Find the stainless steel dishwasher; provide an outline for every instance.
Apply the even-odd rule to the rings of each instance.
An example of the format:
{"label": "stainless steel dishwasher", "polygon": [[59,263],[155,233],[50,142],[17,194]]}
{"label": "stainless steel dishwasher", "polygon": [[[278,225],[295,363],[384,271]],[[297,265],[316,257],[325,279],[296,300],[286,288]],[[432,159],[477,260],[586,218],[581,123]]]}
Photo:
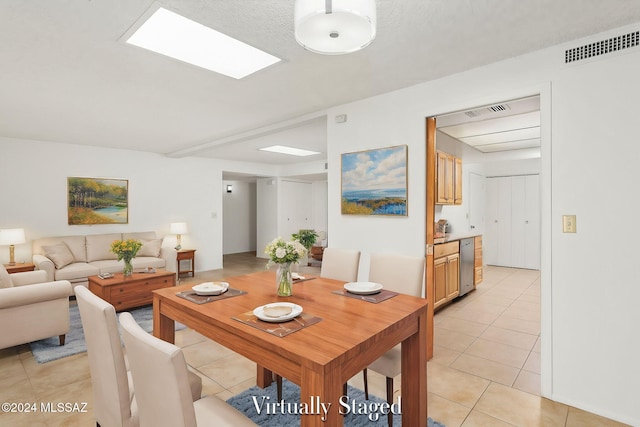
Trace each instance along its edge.
{"label": "stainless steel dishwasher", "polygon": [[460,279],[459,296],[465,295],[465,294],[474,289],[474,238],[466,238],[460,240]]}

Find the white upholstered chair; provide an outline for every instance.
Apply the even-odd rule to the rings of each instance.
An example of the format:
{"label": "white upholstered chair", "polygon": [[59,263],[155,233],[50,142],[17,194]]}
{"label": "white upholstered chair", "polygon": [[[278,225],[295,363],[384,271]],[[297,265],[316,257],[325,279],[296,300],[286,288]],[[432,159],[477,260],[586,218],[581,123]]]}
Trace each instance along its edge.
{"label": "white upholstered chair", "polygon": [[320,276],[332,279],[341,280],[347,282],[353,282],[357,280],[360,256],[360,251],[349,249],[345,249],[329,247],[324,250],[323,255]]}
{"label": "white upholstered chair", "polygon": [[[83,327],[89,360],[94,398],[94,414],[97,424],[103,427],[134,427],[139,426],[137,405],[131,375],[127,367],[127,361],[122,347],[115,310],[113,306],[94,294],[82,285],[78,285],[74,289]],[[201,378],[190,372],[189,383],[192,400],[200,399],[202,386]]]}
{"label": "white upholstered chair", "polygon": [[[382,284],[385,289],[412,296],[421,297],[424,278],[425,258],[421,257],[388,254],[372,253],[370,258],[369,281]],[[391,404],[393,400],[393,378],[401,373],[401,346],[397,345],[371,364],[368,369],[386,376],[386,399]],[[367,368],[364,373],[365,395],[368,400]],[[389,413],[388,425],[391,427],[393,414]]]}
{"label": "white upholstered chair", "polygon": [[0,349],[52,337],[58,336],[60,345],[64,345],[66,335],[69,330],[70,323],[69,312],[69,297],[72,293],[71,283],[67,280],[53,281],[47,281],[47,274],[43,271],[37,271],[9,274],[0,263],[0,325],[3,325],[3,330],[0,334]]}
{"label": "white upholstered chair", "polygon": [[182,350],[178,347],[153,336],[140,327],[130,313],[124,312],[119,317],[125,346],[128,356],[134,383],[141,427],[194,427],[198,426],[229,427],[256,426],[251,420],[230,405],[215,396],[209,396],[193,402],[190,395],[187,377],[187,367]]}

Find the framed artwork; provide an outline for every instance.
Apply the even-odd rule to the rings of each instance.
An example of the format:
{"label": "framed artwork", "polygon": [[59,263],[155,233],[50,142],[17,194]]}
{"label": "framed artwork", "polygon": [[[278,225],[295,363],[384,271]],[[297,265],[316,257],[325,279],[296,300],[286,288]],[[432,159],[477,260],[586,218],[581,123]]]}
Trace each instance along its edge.
{"label": "framed artwork", "polygon": [[407,145],[390,147],[342,154],[341,161],[341,213],[347,215],[380,215],[407,216]]}
{"label": "framed artwork", "polygon": [[128,180],[74,177],[68,177],[68,225],[114,224],[128,224]]}

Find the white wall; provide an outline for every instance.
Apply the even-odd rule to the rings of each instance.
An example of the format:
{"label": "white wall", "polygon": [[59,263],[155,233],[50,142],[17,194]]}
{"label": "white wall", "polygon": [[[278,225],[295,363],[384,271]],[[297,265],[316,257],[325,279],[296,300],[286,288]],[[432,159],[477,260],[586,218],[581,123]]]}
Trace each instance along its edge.
{"label": "white wall", "polygon": [[[196,249],[196,265],[199,271],[222,268],[222,163],[226,170],[250,171],[263,169],[263,173],[269,170],[261,166],[208,159],[185,158],[173,159],[162,155],[126,150],[119,150],[76,145],[0,138],[0,196],[2,200],[0,228],[25,228],[27,243],[16,246],[16,260],[31,260],[31,240],[45,236],[77,235],[127,231],[154,231],[160,236],[168,235],[170,222],[186,221],[190,232],[182,237],[183,247]],[[71,226],[67,224],[67,178],[72,176],[128,179],[129,183],[129,223],[120,225],[93,225]],[[0,248],[0,262],[8,262],[8,248]],[[166,243],[169,247],[175,245],[175,237],[170,235]]]}
{"label": "white wall", "polygon": [[[639,274],[636,265],[635,227],[623,227],[633,223],[640,206],[640,194],[631,190],[631,183],[639,181],[640,146],[637,142],[636,103],[640,96],[640,53],[637,48],[573,65],[563,65],[564,49],[637,30],[637,25],[451,76],[432,82],[331,109],[328,115],[328,155],[329,245],[363,250],[362,278],[368,269],[368,254],[375,251],[424,255],[425,241],[425,206],[425,117],[541,93],[542,147],[543,158],[540,163],[542,192],[542,393],[547,397],[630,424],[640,425],[640,408],[636,403],[640,385],[640,340],[634,339],[640,318],[637,302],[640,298]],[[397,145],[409,144],[409,217],[365,217],[340,215],[340,153]],[[578,233],[573,235],[561,233],[561,214],[577,214]],[[348,123],[337,124],[330,118],[338,114],[348,114]],[[610,233],[612,224],[618,225],[619,233]]]}
{"label": "white wall", "polygon": [[[256,202],[256,183],[239,181],[223,181],[223,254],[230,254],[254,251],[256,250],[256,227],[257,215],[256,211],[257,207]],[[232,185],[232,193],[226,192],[227,185]]]}

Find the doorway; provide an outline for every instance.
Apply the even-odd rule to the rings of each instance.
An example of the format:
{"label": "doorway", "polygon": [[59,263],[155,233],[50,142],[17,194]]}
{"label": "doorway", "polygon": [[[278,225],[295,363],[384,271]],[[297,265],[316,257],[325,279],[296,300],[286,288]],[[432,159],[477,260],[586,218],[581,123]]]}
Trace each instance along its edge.
{"label": "doorway", "polygon": [[[487,209],[486,182],[488,176],[537,175],[540,180],[539,201],[537,209],[538,225],[538,236],[542,236],[542,243],[536,248],[541,278],[538,283],[545,281],[543,245],[548,243],[548,230],[541,230],[548,218],[542,211],[550,194],[541,197],[542,192],[549,191],[551,181],[543,179],[541,175],[550,165],[550,158],[542,158],[543,138],[548,143],[550,130],[542,131],[541,121],[540,95],[513,100],[435,116],[427,119],[427,193],[435,186],[436,174],[428,172],[437,166],[430,160],[430,155],[435,158],[437,150],[443,150],[462,158],[464,170],[464,182],[463,204],[432,209],[427,195],[427,237],[427,253],[433,237],[429,225],[438,220],[438,215],[455,221],[453,228],[457,234],[474,233],[486,235],[489,231]],[[498,129],[482,134],[482,121],[498,126],[500,120],[511,126],[521,118],[538,120],[534,125],[529,124],[510,130],[511,137]],[[541,358],[542,371],[550,372],[550,349],[543,344],[544,351]],[[543,329],[550,330],[550,312],[546,311],[540,293],[537,304],[548,316],[547,321],[541,320]],[[550,394],[550,374],[545,384],[541,388],[541,395],[546,396]],[[519,106],[520,100],[524,104],[535,103],[535,108]],[[435,132],[429,133],[429,122],[432,118]],[[500,141],[490,141],[491,137],[502,137]],[[548,101],[548,92],[542,96]],[[482,197],[475,194],[480,190]],[[524,211],[532,209],[525,206]],[[483,204],[485,209],[479,209]],[[430,141],[431,134],[434,140]]]}

